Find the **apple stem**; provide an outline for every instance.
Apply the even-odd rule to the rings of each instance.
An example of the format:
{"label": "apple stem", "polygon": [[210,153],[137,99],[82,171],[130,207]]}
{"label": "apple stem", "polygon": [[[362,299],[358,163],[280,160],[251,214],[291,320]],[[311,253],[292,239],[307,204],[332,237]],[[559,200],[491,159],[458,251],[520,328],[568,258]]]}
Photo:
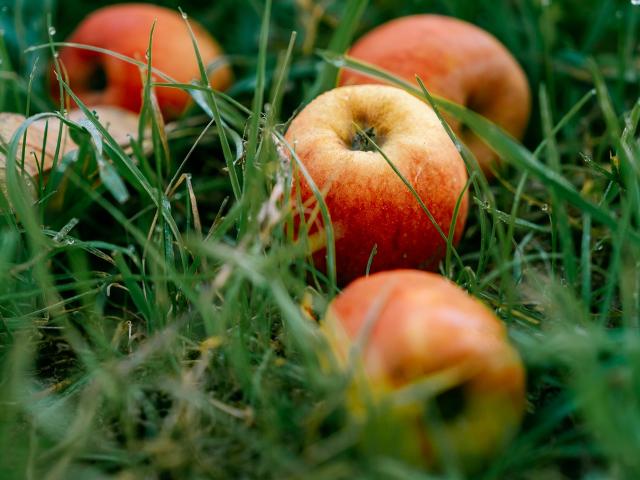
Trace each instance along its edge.
{"label": "apple stem", "polygon": [[357,131],[354,135],[352,140],[351,149],[354,151],[368,151],[373,152],[377,151],[377,150],[370,140],[375,140],[376,134],[374,127],[368,127],[361,132]]}

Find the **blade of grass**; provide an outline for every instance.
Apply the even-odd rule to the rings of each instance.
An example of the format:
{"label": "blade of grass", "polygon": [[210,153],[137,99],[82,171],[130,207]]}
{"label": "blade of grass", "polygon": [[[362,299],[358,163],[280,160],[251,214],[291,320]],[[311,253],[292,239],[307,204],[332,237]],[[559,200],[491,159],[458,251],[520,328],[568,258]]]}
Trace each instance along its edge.
{"label": "blade of grass", "polygon": [[[577,287],[577,265],[568,214],[564,205],[555,190],[551,190],[552,206],[551,216],[553,225],[558,234],[563,255],[562,257],[564,270],[569,284],[573,287]],[[552,120],[549,100],[545,86],[542,84],[539,94],[540,98],[542,125],[545,136],[549,168],[559,175],[561,175],[560,158],[555,137],[552,131]],[[551,265],[555,265],[554,261]]]}
{"label": "blade of grass", "polygon": [[[332,36],[327,48],[329,52],[340,54],[344,53],[350,45],[357,29],[369,3],[368,0],[348,0],[345,4],[341,19],[336,30]],[[307,97],[303,103],[307,103],[321,93],[335,86],[338,73],[338,67],[329,63],[325,63],[321,68],[314,84],[308,93]]]}
{"label": "blade of grass", "polygon": [[[242,196],[242,191],[234,163],[234,158],[226,135],[225,128],[216,98],[216,93],[213,88],[209,88],[204,92],[214,116],[216,126],[223,150],[224,156],[231,182],[232,188],[236,201],[239,201]],[[190,35],[193,48],[197,61],[200,74],[200,85],[204,87],[209,86],[209,82],[206,68],[201,57],[196,37],[185,13],[180,9],[184,22],[188,29]]]}
{"label": "blade of grass", "polygon": [[324,200],[323,196],[306,168],[295,152],[293,148],[278,131],[273,133],[276,137],[287,150],[295,162],[297,167],[312,191],[315,199],[319,207],[323,220],[326,242],[326,252],[327,275],[329,282],[330,293],[337,293],[337,282],[335,252],[335,237],[332,223],[330,213]]}

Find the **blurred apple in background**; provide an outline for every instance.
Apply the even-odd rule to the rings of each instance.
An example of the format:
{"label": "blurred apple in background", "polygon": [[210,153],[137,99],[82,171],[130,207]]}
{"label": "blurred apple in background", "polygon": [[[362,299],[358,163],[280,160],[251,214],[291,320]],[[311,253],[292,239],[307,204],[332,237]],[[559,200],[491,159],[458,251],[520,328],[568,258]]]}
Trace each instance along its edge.
{"label": "blurred apple in background", "polygon": [[[152,26],[156,22],[153,38],[152,66],[180,83],[187,83],[200,77],[196,54],[185,21],[179,12],[150,4],[119,4],[97,10],[87,17],[76,29],[66,41],[102,48],[145,62]],[[138,113],[142,103],[142,91],[141,68],[108,54],[71,47],[62,47],[59,53],[59,58],[66,72],[72,91],[87,105],[110,105],[119,106]],[[190,102],[189,94],[182,89],[167,87],[156,87],[156,94],[160,108],[166,120],[174,119],[182,113]],[[194,20],[189,20],[197,41],[199,51],[205,66],[221,59],[222,49],[204,28]],[[223,64],[214,69],[209,76],[211,87],[220,90],[226,89],[233,79],[229,65]],[[58,82],[53,79],[51,89],[52,95],[57,99],[59,92]],[[166,81],[154,75],[156,81]]]}
{"label": "blurred apple in background", "polygon": [[341,370],[351,371],[349,409],[354,419],[363,425],[362,445],[381,455],[395,456],[418,465],[438,468],[448,461],[466,470],[475,470],[501,451],[518,430],[525,406],[525,372],[517,351],[510,345],[503,324],[488,308],[445,278],[431,273],[408,270],[395,270],[361,278],[349,285],[330,305],[322,327]]}
{"label": "blurred apple in background", "polygon": [[[530,91],[527,79],[522,69],[510,52],[492,35],[476,26],[458,19],[439,15],[415,15],[395,19],[372,30],[357,41],[347,54],[354,58],[379,67],[417,85],[416,75],[420,77],[431,93],[439,95],[464,106],[486,117],[517,138],[521,138],[527,126],[531,105]],[[491,176],[491,166],[497,159],[493,151],[471,132],[463,128],[457,121],[451,120],[454,130],[473,152],[486,175]],[[360,73],[344,69],[339,76],[339,85],[350,85],[382,82]]]}

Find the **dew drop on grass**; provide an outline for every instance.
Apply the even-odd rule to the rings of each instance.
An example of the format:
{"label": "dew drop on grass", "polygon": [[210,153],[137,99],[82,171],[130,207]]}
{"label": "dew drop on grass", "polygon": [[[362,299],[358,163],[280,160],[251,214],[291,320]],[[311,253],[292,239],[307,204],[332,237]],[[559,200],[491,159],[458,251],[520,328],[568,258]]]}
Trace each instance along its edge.
{"label": "dew drop on grass", "polygon": [[332,62],[334,66],[338,68],[342,68],[347,66],[347,62],[344,59],[340,58],[341,59],[336,59]]}
{"label": "dew drop on grass", "polygon": [[183,19],[186,19],[184,20],[188,19],[188,14],[186,12],[182,12],[181,14]]}
{"label": "dew drop on grass", "polygon": [[548,212],[549,211],[549,207],[546,203],[541,206],[541,210],[544,212]]}
{"label": "dew drop on grass", "polygon": [[56,34],[56,30],[55,27],[51,26],[52,27],[49,27],[48,31],[49,35],[54,36]]}

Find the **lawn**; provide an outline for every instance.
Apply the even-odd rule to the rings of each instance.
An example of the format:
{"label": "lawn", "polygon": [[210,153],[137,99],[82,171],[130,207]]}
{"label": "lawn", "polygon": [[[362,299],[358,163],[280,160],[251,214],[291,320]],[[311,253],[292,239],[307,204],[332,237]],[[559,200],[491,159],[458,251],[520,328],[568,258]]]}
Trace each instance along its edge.
{"label": "lawn", "polygon": [[[596,479],[640,479],[640,30],[640,6],[633,0],[222,0],[211,1],[154,2],[183,12],[211,32],[226,52],[235,78],[229,90],[211,95],[206,87],[190,90],[196,101],[180,119],[164,124],[154,113],[148,84],[142,118],[149,128],[149,141],[125,150],[112,141],[95,139],[99,120],[69,127],[80,149],[57,170],[27,187],[18,179],[16,166],[25,161],[17,137],[0,147],[0,153],[16,158],[7,168],[8,189],[0,189],[0,478],[57,479],[351,478]],[[430,12],[458,17],[486,29],[504,43],[526,72],[533,96],[531,120],[521,144],[437,97],[433,106],[463,120],[499,154],[503,161],[494,180],[484,181],[468,151],[463,155],[473,176],[469,192],[469,214],[462,241],[437,270],[486,304],[503,322],[527,369],[527,410],[516,438],[479,470],[468,473],[455,459],[432,471],[362,446],[364,429],[350,411],[350,393],[342,375],[327,370],[326,347],[317,324],[342,285],[312,266],[305,235],[294,239],[292,212],[279,192],[292,167],[281,156],[279,141],[293,116],[319,94],[335,86],[338,66],[363,69],[342,56],[354,40],[374,27],[398,16]],[[53,53],[89,12],[112,2],[69,0],[0,0],[0,110],[29,116],[60,111],[59,98],[50,97],[49,80]],[[382,425],[392,439],[396,427],[391,419]]]}

